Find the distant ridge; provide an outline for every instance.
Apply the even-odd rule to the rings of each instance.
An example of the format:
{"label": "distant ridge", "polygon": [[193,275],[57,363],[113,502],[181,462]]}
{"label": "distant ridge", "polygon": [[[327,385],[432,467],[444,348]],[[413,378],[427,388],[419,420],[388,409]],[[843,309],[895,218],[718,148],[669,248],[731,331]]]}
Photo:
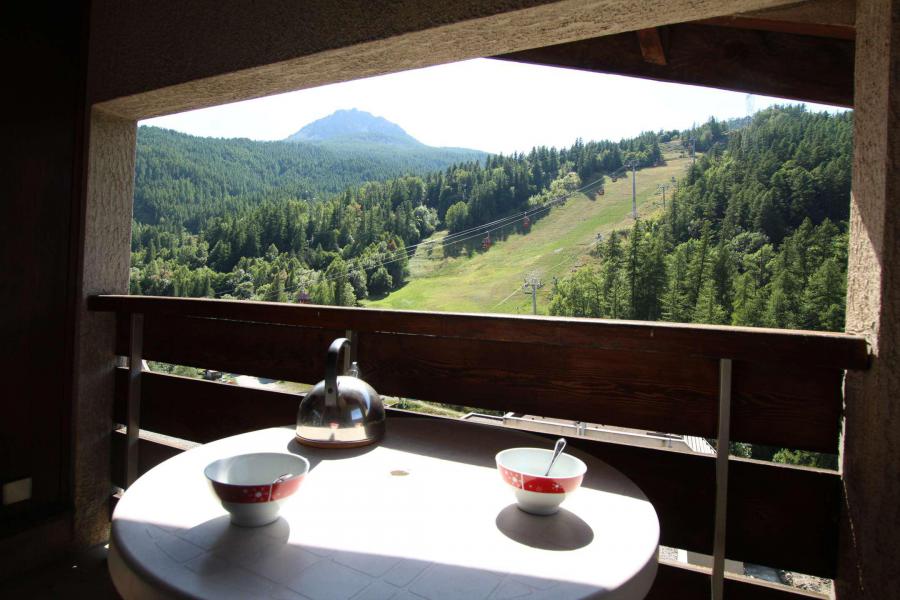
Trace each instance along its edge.
{"label": "distant ridge", "polygon": [[354,108],[347,110],[339,110],[328,116],[308,124],[284,140],[290,142],[340,142],[345,143],[355,141],[365,143],[392,144],[424,147],[426,146],[404,131],[400,126],[385,119]]}

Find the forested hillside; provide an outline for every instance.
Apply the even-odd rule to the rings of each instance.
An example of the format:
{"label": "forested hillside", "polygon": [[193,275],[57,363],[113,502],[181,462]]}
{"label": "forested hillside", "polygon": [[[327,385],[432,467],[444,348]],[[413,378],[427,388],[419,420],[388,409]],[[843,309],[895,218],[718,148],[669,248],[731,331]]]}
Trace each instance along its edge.
{"label": "forested hillside", "polygon": [[[155,206],[153,219],[136,210],[133,239],[131,292],[158,295],[207,296],[350,305],[366,297],[382,295],[402,285],[407,277],[408,247],[418,243],[442,226],[457,231],[558,199],[582,183],[596,180],[634,159],[639,167],[657,164],[662,158],[656,133],[618,142],[578,142],[566,149],[540,147],[527,154],[488,157],[484,162],[469,161],[423,175],[409,175],[351,186],[343,191],[312,202],[304,191],[300,165],[278,160],[288,143],[271,147],[271,160],[247,150],[246,140],[203,140],[188,137],[187,146],[207,142],[228,160],[212,161],[204,151],[188,152],[183,144],[160,150],[149,141],[139,165],[136,197],[156,199],[139,207]],[[171,152],[171,160],[152,167],[146,157]],[[248,154],[242,165],[232,168],[230,160]],[[141,132],[154,136],[158,130]]]}
{"label": "forested hillside", "polygon": [[852,114],[812,114],[799,107],[769,109],[757,114],[747,127],[730,132],[724,145],[712,145],[709,152],[699,159],[679,186],[662,220],[635,223],[630,231],[612,235],[598,248],[599,266],[582,270],[557,285],[551,305],[551,314],[828,330],[843,330],[852,138]]}
{"label": "forested hillside", "polygon": [[[435,148],[422,144],[391,123],[360,111],[340,111],[307,126],[286,141],[261,142],[244,139],[201,138],[154,127],[141,126],[138,131],[134,209],[135,220],[141,223],[175,225],[197,234],[209,218],[254,207],[265,200],[320,199],[368,181],[380,181],[406,174],[423,174],[445,169],[456,163],[482,160],[488,155],[482,151],[454,148]],[[312,133],[304,134],[312,126]]]}

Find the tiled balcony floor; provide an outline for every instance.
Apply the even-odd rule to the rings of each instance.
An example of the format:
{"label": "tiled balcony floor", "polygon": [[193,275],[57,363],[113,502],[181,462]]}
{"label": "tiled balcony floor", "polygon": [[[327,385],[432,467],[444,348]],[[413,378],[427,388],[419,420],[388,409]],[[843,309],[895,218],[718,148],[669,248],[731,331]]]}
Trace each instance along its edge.
{"label": "tiled balcony floor", "polygon": [[12,599],[36,599],[85,598],[101,600],[119,600],[108,573],[106,558],[107,551],[102,544],[68,559],[60,560],[20,576],[0,582],[0,597]]}

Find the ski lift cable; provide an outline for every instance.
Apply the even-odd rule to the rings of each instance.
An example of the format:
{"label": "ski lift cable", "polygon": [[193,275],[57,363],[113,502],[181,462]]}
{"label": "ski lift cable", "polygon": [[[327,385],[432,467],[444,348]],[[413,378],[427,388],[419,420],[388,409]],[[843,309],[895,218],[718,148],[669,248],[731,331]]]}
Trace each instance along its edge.
{"label": "ski lift cable", "polygon": [[[480,231],[464,237],[456,239],[448,243],[441,244],[445,248],[461,243],[468,240],[480,237],[486,233],[489,235],[491,231],[496,231],[502,229],[509,224],[502,224],[486,231]],[[331,281],[345,277],[348,272],[356,265],[347,264],[344,269],[329,276],[323,274],[317,281]],[[392,264],[410,257],[405,255],[395,256],[397,255],[389,255],[388,260],[384,260],[380,262],[380,266]],[[443,260],[435,258],[426,258],[423,260]],[[402,253],[403,249],[397,251],[397,253]],[[545,207],[546,210],[551,207]]]}
{"label": "ski lift cable", "polygon": [[[604,180],[605,176],[601,176],[599,179],[574,190],[565,195],[523,212],[464,230],[443,238],[440,244],[445,248],[480,236],[503,228],[522,217],[536,214],[550,209],[557,203],[587,189]],[[408,251],[423,245],[438,243],[430,240],[430,242],[423,242],[398,249],[390,253],[381,255],[381,258],[389,258],[381,261],[381,266],[391,264],[410,257]],[[372,260],[373,254],[346,262],[345,268],[337,273],[327,276],[323,275],[318,278],[316,282],[331,281],[342,278],[359,262]],[[283,293],[289,293],[304,287],[303,283],[283,289]],[[230,289],[221,292],[215,296],[220,297],[237,289],[237,285]],[[490,225],[496,225],[488,230],[483,229]],[[457,238],[448,243],[448,239],[455,236]],[[318,273],[314,270],[308,270],[307,273]],[[469,235],[464,234],[474,232]]]}
{"label": "ski lift cable", "polygon": [[[447,236],[440,241],[444,243],[456,237],[477,231],[484,233],[487,228],[502,222],[512,222],[521,218],[526,217],[547,207],[551,207],[558,200],[551,200],[535,207],[530,208],[524,211],[486,223],[474,226]],[[597,183],[602,182],[605,176],[601,176],[600,178],[585,185],[564,195],[559,199],[566,199],[575,194],[585,191]],[[435,241],[425,241],[404,247],[404,249],[413,249],[423,245],[433,244],[438,243]]]}
{"label": "ski lift cable", "polygon": [[[515,221],[524,217],[528,217],[550,209],[556,204],[586,190],[605,180],[606,175],[601,175],[599,178],[564,195],[522,212],[479,225],[451,234],[439,241],[443,247],[451,246],[456,244],[505,227]],[[438,241],[430,240],[406,246],[380,256],[389,260],[380,262],[384,265],[390,264],[411,256],[410,250],[415,251],[418,247],[428,245],[437,245]],[[359,263],[372,260],[374,255],[367,255],[346,261],[345,268],[341,273],[332,275],[328,277],[322,276],[318,281],[338,279],[342,277]],[[214,297],[219,298],[236,290],[241,284],[235,284],[230,288],[217,293]],[[300,284],[282,290],[286,293],[294,291],[304,286]],[[318,272],[312,269],[313,273]]]}
{"label": "ski lift cable", "polygon": [[[410,258],[418,247],[423,246],[440,244],[444,248],[502,229],[518,219],[534,215],[548,210],[558,203],[590,188],[598,183],[603,183],[606,177],[612,174],[606,174],[597,179],[574,190],[564,195],[522,212],[469,228],[442,238],[440,242],[433,240],[421,242],[400,248],[385,254],[364,256],[346,261],[344,269],[329,276],[319,271],[308,269],[306,273],[322,273],[315,282],[332,281],[345,277],[359,262],[367,262],[376,257],[389,260],[380,260],[380,266],[392,264],[404,259]],[[285,294],[300,290],[306,284],[298,284],[282,290]],[[229,289],[216,294],[217,298],[236,290],[240,283]],[[626,165],[612,173],[616,173],[630,167]],[[427,258],[424,260],[444,260],[433,258]],[[484,228],[491,226],[488,230]]]}
{"label": "ski lift cable", "polygon": [[[548,210],[558,202],[568,198],[582,191],[603,180],[603,177],[592,182],[565,195],[528,210],[523,213],[519,213],[459,232],[453,235],[459,236],[469,232],[475,232],[470,235],[447,242],[451,236],[447,236],[440,241],[443,248],[486,234],[489,236],[491,232],[505,228],[513,222],[523,217],[527,218],[540,212]],[[422,245],[436,242],[426,242],[404,247],[384,257],[397,256],[381,263],[383,265],[390,264],[409,257],[410,254],[395,256]],[[333,280],[341,277],[353,267],[348,260],[348,264],[343,273],[321,278],[319,280]],[[497,224],[486,230],[482,228],[492,224]],[[442,260],[433,258],[428,260]],[[357,261],[366,257],[360,257]]]}
{"label": "ski lift cable", "polygon": [[[378,260],[381,266],[388,265],[410,257],[408,251],[420,245],[415,245],[401,248],[386,254],[377,255],[372,254],[345,262],[344,269],[331,275],[326,275],[319,271],[311,270],[306,270],[305,273],[322,273],[315,282],[331,281],[345,277],[355,266],[365,266],[357,263],[365,263],[372,260]],[[446,248],[471,239],[505,228],[512,222],[519,219],[522,215],[516,215],[511,221],[500,223],[506,219],[496,221],[497,225],[491,229],[479,231],[463,237],[459,237],[447,243],[445,238],[441,242],[441,247]],[[240,284],[235,285],[216,294],[215,297],[219,298],[236,290]],[[530,211],[532,215],[541,210],[548,210],[553,207],[548,203]],[[302,288],[304,284],[298,284],[284,289],[285,294]],[[457,232],[461,235],[466,232]]]}

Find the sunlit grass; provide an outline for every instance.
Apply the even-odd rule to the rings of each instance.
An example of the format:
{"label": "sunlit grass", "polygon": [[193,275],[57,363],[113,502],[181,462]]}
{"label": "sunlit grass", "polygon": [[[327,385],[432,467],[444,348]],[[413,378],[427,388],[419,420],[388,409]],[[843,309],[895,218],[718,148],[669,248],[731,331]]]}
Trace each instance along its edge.
{"label": "sunlit grass", "polygon": [[[563,278],[578,267],[592,260],[589,253],[600,232],[605,238],[612,230],[631,228],[631,175],[613,183],[607,180],[605,195],[599,196],[575,195],[562,206],[554,207],[547,216],[534,222],[531,232],[527,235],[515,234],[495,243],[487,252],[476,252],[472,257],[444,258],[439,242],[447,232],[436,233],[430,256],[426,245],[421,246],[410,262],[411,279],[408,284],[383,299],[367,302],[366,306],[398,309],[523,314],[531,314],[531,297],[522,292],[523,277],[530,272],[538,272],[546,285],[538,292],[538,314],[546,314],[553,277]],[[669,155],[666,166],[645,169],[637,173],[637,197],[639,214],[646,219],[662,212],[662,198],[656,194],[658,185],[682,176],[691,159]]]}

